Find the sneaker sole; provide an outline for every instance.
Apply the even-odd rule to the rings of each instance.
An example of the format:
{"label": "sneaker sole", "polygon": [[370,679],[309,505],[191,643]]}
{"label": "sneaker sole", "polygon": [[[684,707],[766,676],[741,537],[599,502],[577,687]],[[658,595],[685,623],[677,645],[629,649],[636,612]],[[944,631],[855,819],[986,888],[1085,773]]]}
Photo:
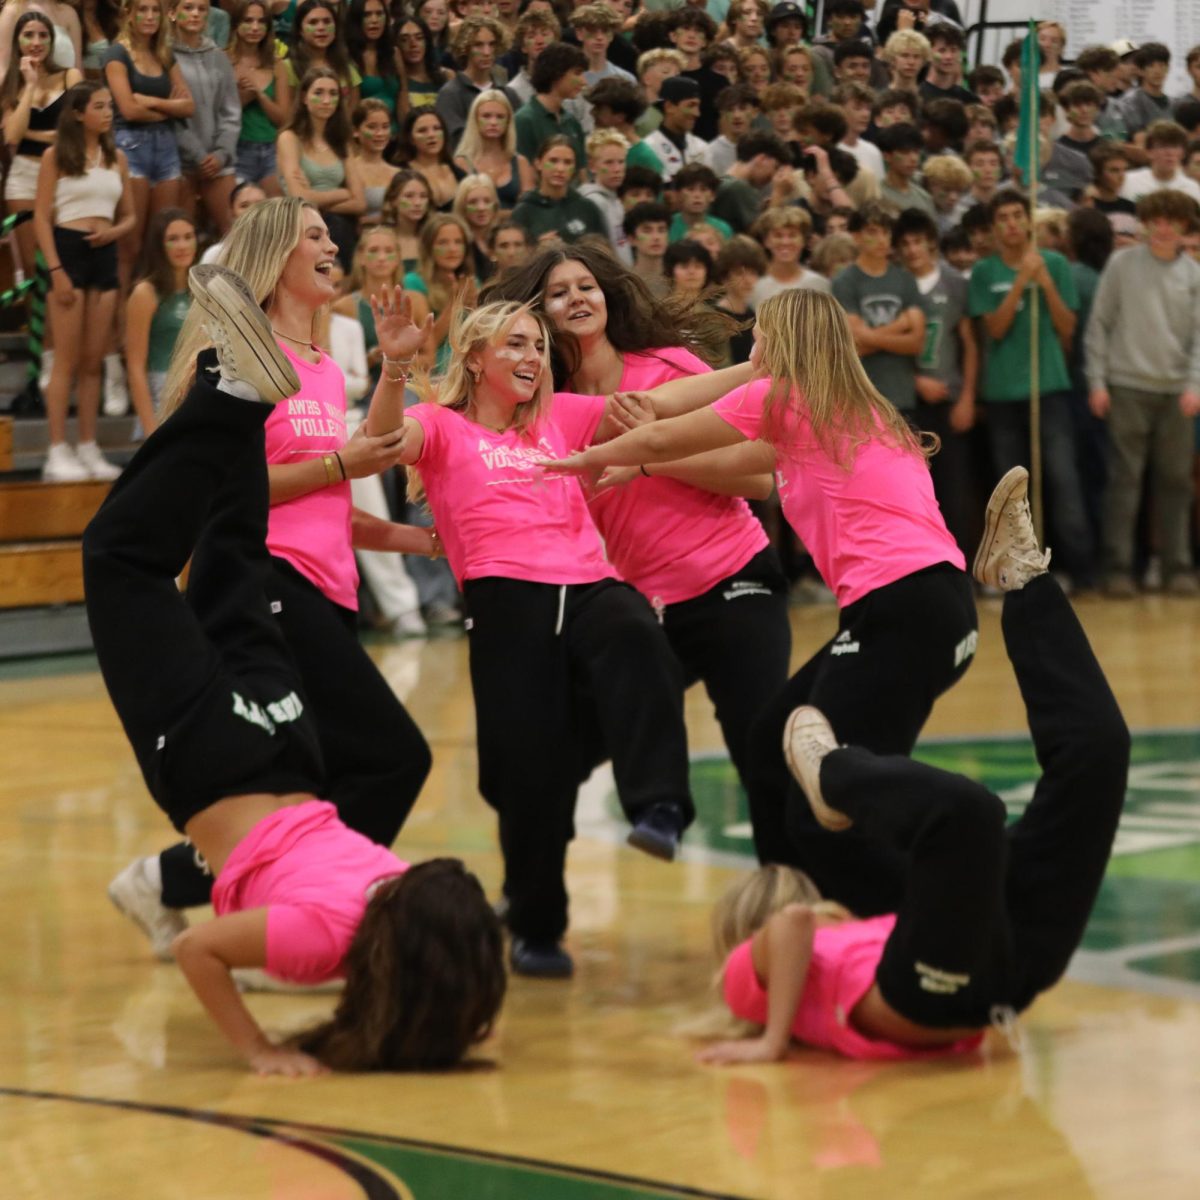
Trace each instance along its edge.
{"label": "sneaker sole", "polygon": [[[270,324],[245,282],[236,273],[215,264],[195,266],[189,272],[189,291],[205,312],[238,332],[255,358],[264,376],[283,400],[293,395],[300,389],[300,380],[294,367],[275,341]],[[266,397],[268,403],[280,402]]]}
{"label": "sneaker sole", "polygon": [[1001,518],[1005,507],[1020,486],[1027,486],[1028,473],[1024,467],[1014,467],[1009,470],[996,485],[989,500],[985,515],[985,529],[973,563],[972,575],[981,584],[997,586],[999,581],[985,577],[984,569],[999,534]]}
{"label": "sneaker sole", "polygon": [[785,726],[783,746],[785,761],[789,771],[808,801],[815,818],[822,827],[831,832],[841,832],[851,827],[853,823],[849,817],[828,805],[820,796],[812,796],[801,782],[802,773],[798,759],[793,751],[793,737],[796,725],[806,719],[806,706],[802,706],[791,713]]}
{"label": "sneaker sole", "polygon": [[173,962],[173,956],[168,952],[161,952],[155,945],[153,932],[150,928],[133,909],[124,903],[119,892],[114,885],[109,885],[106,891],[110,901],[117,910],[137,927],[147,939],[156,958],[164,962]]}

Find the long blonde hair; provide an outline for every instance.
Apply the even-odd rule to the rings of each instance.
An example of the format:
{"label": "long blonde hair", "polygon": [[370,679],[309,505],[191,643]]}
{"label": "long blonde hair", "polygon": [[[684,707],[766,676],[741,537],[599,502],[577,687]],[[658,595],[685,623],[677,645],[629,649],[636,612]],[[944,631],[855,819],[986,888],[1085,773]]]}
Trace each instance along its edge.
{"label": "long blonde hair", "polygon": [[516,153],[516,137],[514,115],[511,103],[504,92],[495,88],[490,88],[479,93],[471,104],[466,123],[455,153],[459,157],[463,158],[474,170],[475,159],[483,152],[484,141],[478,127],[478,110],[487,102],[497,103],[504,106],[508,114],[506,130],[503,140],[503,148],[510,160]]}
{"label": "long blonde hair", "polygon": [[822,899],[816,885],[803,871],[783,865],[769,864],[748,873],[731,884],[715,903],[711,915],[711,933],[717,968],[711,982],[710,1002],[706,1011],[681,1023],[675,1030],[680,1036],[699,1039],[747,1037],[759,1032],[763,1026],[735,1017],[722,1001],[725,963],[730,953],[764,927],[770,918],[790,904],[805,904],[816,914],[839,920],[852,919],[852,914],[838,903]]}
{"label": "long blonde hair", "polygon": [[764,404],[763,437],[774,445],[784,439],[787,415],[804,414],[819,446],[834,462],[849,470],[859,447],[877,438],[894,447],[928,457],[939,447],[935,436],[915,434],[898,410],[875,388],[862,366],[846,316],[837,300],[827,293],[805,288],[790,288],[767,300],[756,310],[757,325],[763,336],[762,371],[773,380]]}
{"label": "long blonde hair", "polygon": [[470,235],[470,241],[474,242],[475,232],[467,217],[467,200],[470,192],[477,190],[486,190],[493,201],[492,219],[484,233],[485,239],[500,221],[501,217],[500,205],[494,182],[491,177],[483,173],[467,174],[459,181],[453,201],[452,212],[467,228]]}
{"label": "long blonde hair", "polygon": [[[316,207],[297,197],[270,199],[252,207],[238,218],[224,243],[219,262],[244,278],[260,305],[267,308],[288,259],[301,239],[303,211]],[[179,406],[192,383],[197,353],[212,344],[203,326],[203,311],[199,305],[192,305],[182,327],[173,353],[165,387],[161,415],[164,419]]]}

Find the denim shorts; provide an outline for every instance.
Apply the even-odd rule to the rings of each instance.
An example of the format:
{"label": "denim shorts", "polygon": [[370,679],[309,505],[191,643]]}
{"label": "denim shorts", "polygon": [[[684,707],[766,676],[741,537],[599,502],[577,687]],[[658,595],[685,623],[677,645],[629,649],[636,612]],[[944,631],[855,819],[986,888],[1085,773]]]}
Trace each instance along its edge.
{"label": "denim shorts", "polygon": [[276,154],[276,144],[272,142],[238,141],[236,156],[236,177],[239,183],[259,183],[264,179],[276,174],[277,167]]}
{"label": "denim shorts", "polygon": [[130,177],[145,179],[152,185],[181,178],[182,169],[173,122],[141,124],[117,129],[113,133],[116,144],[127,155]]}

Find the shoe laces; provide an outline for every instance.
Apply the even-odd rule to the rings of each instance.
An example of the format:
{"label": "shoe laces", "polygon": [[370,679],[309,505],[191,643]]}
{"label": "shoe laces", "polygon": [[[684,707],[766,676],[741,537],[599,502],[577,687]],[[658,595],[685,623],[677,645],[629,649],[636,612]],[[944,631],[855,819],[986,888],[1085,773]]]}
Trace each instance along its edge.
{"label": "shoe laces", "polygon": [[1040,550],[1033,532],[1033,522],[1028,498],[1024,497],[1020,501],[1009,506],[1006,516],[1010,539],[1005,555],[1015,563],[1040,571],[1045,569],[1049,561],[1049,552]]}
{"label": "shoe laces", "polygon": [[213,343],[217,353],[219,363],[227,372],[233,372],[236,360],[231,339],[222,324],[216,321],[206,322],[205,327]]}

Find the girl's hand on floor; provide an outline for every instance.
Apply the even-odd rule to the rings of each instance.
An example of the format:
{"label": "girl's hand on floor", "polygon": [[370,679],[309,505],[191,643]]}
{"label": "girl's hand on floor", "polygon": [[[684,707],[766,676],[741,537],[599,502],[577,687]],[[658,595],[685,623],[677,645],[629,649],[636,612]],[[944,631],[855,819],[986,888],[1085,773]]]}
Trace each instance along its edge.
{"label": "girl's hand on floor", "polygon": [[329,1069],[317,1059],[301,1051],[284,1047],[273,1047],[260,1051],[251,1056],[248,1063],[257,1075],[281,1075],[294,1078],[314,1076],[329,1073]]}
{"label": "girl's hand on floor", "polygon": [[786,1046],[782,1052],[770,1044],[765,1037],[755,1038],[715,1043],[699,1051],[696,1057],[699,1062],[714,1065],[726,1065],[780,1061],[786,1051]]}

